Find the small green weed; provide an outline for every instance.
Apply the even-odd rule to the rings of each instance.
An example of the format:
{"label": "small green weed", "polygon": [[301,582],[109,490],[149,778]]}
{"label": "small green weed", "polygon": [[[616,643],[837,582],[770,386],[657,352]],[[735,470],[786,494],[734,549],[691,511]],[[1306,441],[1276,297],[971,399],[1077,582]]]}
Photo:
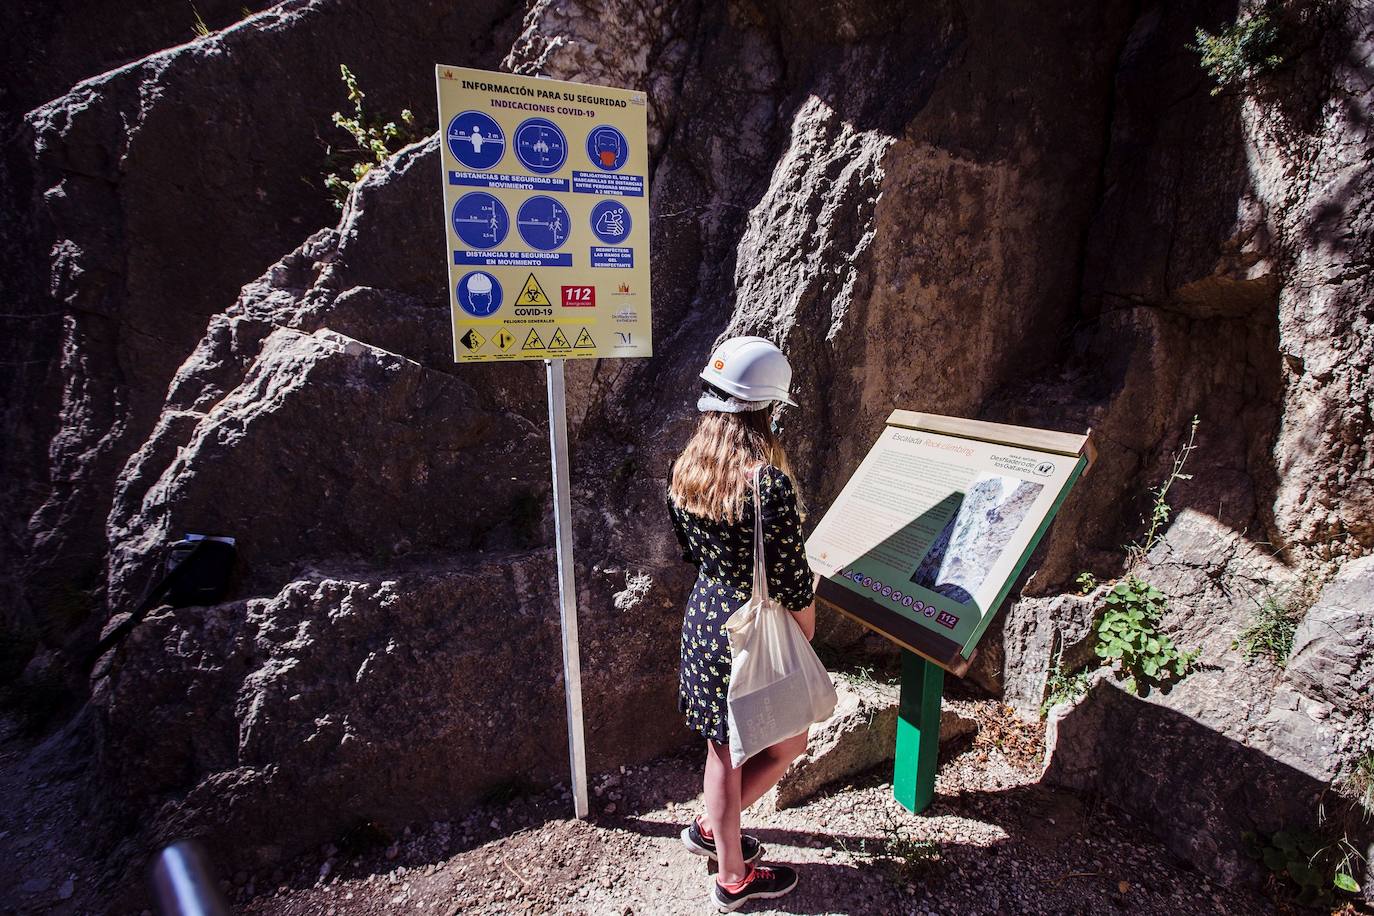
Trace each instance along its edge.
{"label": "small green weed", "polygon": [[193,14],[192,31],[198,37],[203,38],[209,36],[211,31],[201,14],[193,3],[189,5]]}
{"label": "small green weed", "polygon": [[1216,82],[1210,93],[1215,96],[1227,89],[1241,89],[1257,78],[1280,67],[1285,59],[1281,48],[1276,3],[1268,3],[1227,26],[1215,35],[1200,27],[1195,31],[1195,43],[1188,47],[1199,54],[1202,67]]}
{"label": "small green weed", "polygon": [[1362,858],[1346,837],[1329,840],[1308,832],[1280,830],[1268,835],[1247,831],[1241,836],[1248,855],[1261,862],[1270,874],[1275,885],[1295,895],[1298,903],[1307,906],[1320,905],[1329,907],[1337,902],[1340,894],[1357,894],[1360,888],[1355,878],[1355,869]]}
{"label": "small green weed", "polygon": [[1263,655],[1281,667],[1285,665],[1292,648],[1297,627],[1306,609],[1303,603],[1294,599],[1291,593],[1272,593],[1255,602],[1257,609],[1247,626],[1231,646],[1241,650],[1247,659]]}
{"label": "small green weed", "polygon": [[324,177],[324,185],[331,194],[336,208],[341,209],[354,186],[375,166],[382,163],[397,150],[423,136],[417,127],[413,113],[408,109],[403,109],[399,116],[400,124],[395,121],[380,123],[366,114],[363,105],[365,93],[360,89],[356,78],[347,65],[340,64],[341,76],[354,107],[354,115],[348,116],[336,111],[332,116],[332,122],[352,136],[354,147],[335,149],[331,144],[326,151],[326,166],[329,170]]}
{"label": "small green weed", "polygon": [[1040,708],[1041,719],[1046,717],[1050,709],[1057,704],[1076,700],[1087,692],[1090,669],[1081,669],[1076,672],[1068,673],[1062,667],[1062,652],[1061,657],[1056,659],[1054,666],[1048,674],[1045,690],[1046,697]]}
{"label": "small green weed", "polygon": [[860,839],[857,850],[850,849],[842,839],[838,841],[839,848],[853,860],[867,862],[881,869],[897,882],[912,883],[920,878],[925,866],[939,859],[939,847],[935,842],[917,839],[910,831],[907,825],[896,819],[891,811],[886,811],[887,822],[881,829],[882,837],[871,844],[867,838]]}
{"label": "small green weed", "polygon": [[1098,640],[1094,653],[1102,659],[1119,663],[1122,673],[1126,675],[1125,687],[1134,694],[1148,693],[1150,687],[1185,676],[1196,663],[1200,650],[1179,650],[1170,637],[1159,631],[1159,624],[1167,607],[1164,595],[1156,588],[1133,576],[1116,584],[1106,596],[1104,612],[1097,626]]}
{"label": "small green weed", "polygon": [[1364,810],[1367,816],[1374,815],[1374,751],[1368,751],[1358,758],[1351,773],[1346,782],[1346,790]]}
{"label": "small green weed", "polygon": [[1086,595],[1092,592],[1099,584],[1097,577],[1088,571],[1082,571],[1073,579],[1080,595]]}
{"label": "small green weed", "polygon": [[1146,533],[1143,539],[1127,546],[1127,558],[1130,565],[1137,565],[1146,558],[1157,542],[1172,514],[1172,510],[1167,500],[1168,491],[1177,480],[1190,480],[1193,475],[1182,473],[1190,453],[1196,448],[1196,436],[1200,421],[1196,414],[1192,419],[1187,443],[1174,453],[1172,470],[1161,485],[1150,492],[1153,497]]}
{"label": "small green weed", "polygon": [[876,684],[875,669],[871,666],[859,665],[851,668],[834,672],[837,676],[851,683],[859,685]]}

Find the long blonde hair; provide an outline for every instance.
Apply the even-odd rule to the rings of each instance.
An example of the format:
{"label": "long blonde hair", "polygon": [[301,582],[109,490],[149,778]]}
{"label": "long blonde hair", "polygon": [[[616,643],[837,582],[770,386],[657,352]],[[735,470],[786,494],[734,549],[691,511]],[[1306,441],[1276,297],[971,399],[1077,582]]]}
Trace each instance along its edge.
{"label": "long blonde hair", "polygon": [[[739,520],[746,500],[751,498],[749,472],[761,462],[775,466],[792,478],[792,472],[782,446],[772,431],[768,409],[735,413],[711,411],[702,413],[693,435],[672,468],[669,496],[678,507],[698,516],[731,524]],[[797,505],[802,512],[800,493]]]}

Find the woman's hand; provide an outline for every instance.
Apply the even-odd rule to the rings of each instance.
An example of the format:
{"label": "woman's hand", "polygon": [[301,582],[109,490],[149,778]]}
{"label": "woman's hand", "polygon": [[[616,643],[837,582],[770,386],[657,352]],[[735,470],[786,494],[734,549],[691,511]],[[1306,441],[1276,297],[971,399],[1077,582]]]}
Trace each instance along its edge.
{"label": "woman's hand", "polygon": [[814,635],[816,623],[816,613],[814,601],[812,603],[800,611],[792,612],[791,615],[808,641],[812,639]]}

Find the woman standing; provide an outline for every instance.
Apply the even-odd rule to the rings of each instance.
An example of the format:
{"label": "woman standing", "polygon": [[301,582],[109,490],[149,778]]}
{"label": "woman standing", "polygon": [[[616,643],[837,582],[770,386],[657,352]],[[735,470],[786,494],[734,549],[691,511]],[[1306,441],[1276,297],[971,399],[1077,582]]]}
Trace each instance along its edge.
{"label": "woman standing", "polygon": [[771,425],[769,408],[779,401],[796,406],[788,393],[792,372],[784,355],[771,342],[759,337],[735,337],[720,344],[701,375],[706,384],[697,405],[701,415],[693,436],[671,470],[668,494],[669,510],[684,559],[698,566],[699,574],[687,605],[682,632],[679,706],[691,728],[707,740],[704,786],[706,811],[681,833],[690,851],[718,860],[719,868],[711,893],[721,912],[733,911],[749,899],[780,897],[795,888],[798,874],[789,867],[756,865],[764,850],[756,838],[740,833],[740,813],[769,790],[806,746],[806,732],[777,743],[733,768],[730,757],[726,699],[731,670],[730,646],[722,627],[729,615],[751,597],[755,514],[752,481],[758,473],[769,594],[788,610],[809,640],[815,625],[813,578],[805,558],[799,503],[783,450]]}

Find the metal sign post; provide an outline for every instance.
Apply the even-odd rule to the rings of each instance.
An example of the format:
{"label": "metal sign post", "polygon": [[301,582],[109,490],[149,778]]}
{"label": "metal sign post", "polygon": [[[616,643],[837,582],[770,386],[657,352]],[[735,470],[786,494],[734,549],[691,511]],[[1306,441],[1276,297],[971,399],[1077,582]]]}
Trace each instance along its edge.
{"label": "metal sign post", "polygon": [[571,782],[576,818],[589,815],[580,674],[569,472],[564,364],[565,360],[652,357],[648,104],[644,91],[437,64],[435,70],[440,132],[439,150],[454,358],[457,364],[543,360],[546,364],[559,594]]}
{"label": "metal sign post", "polygon": [[933,799],[938,757],[944,670],[910,651],[902,649],[901,683],[894,764],[893,793],[897,801],[913,813],[920,813],[928,807]]}
{"label": "metal sign post", "polygon": [[569,486],[569,468],[564,361],[560,359],[544,360],[546,366],[555,526],[568,740],[575,817],[584,819],[589,811],[581,689],[576,593],[573,560],[573,528],[571,518]]}

